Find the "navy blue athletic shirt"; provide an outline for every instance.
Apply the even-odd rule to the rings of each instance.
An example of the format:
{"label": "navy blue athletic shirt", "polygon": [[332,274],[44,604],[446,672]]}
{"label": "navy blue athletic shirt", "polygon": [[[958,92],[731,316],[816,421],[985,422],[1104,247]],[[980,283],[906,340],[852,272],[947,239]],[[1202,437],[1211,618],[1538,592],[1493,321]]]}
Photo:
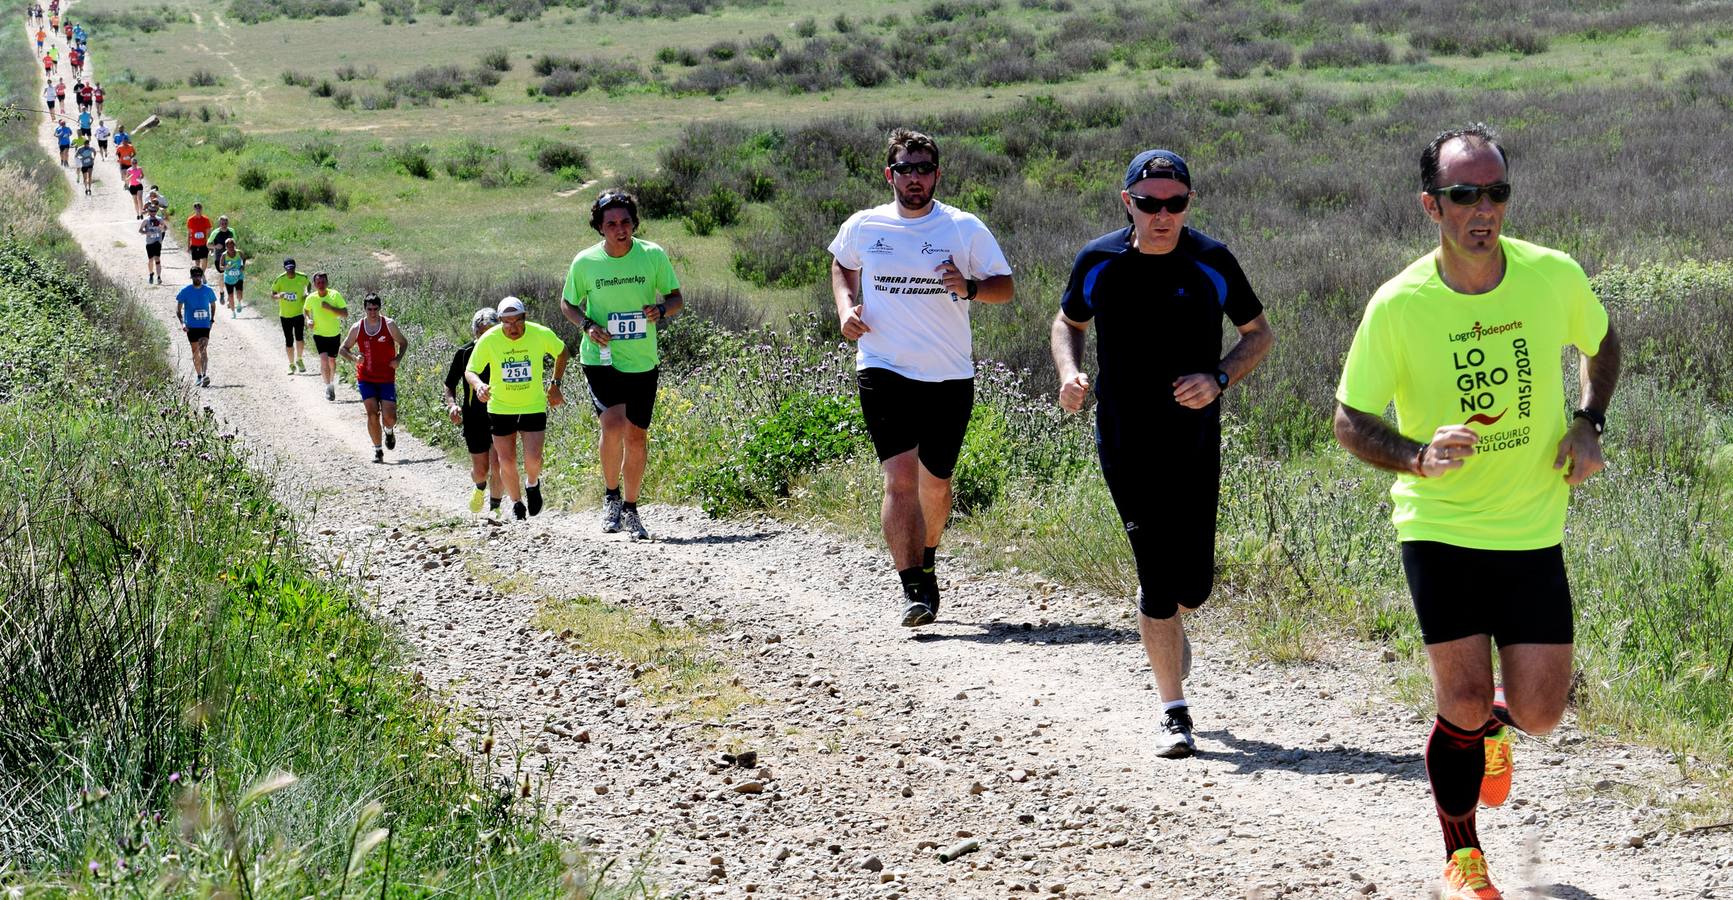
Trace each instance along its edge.
{"label": "navy blue athletic shirt", "polygon": [[1219,421],[1219,401],[1202,410],[1188,410],[1173,400],[1173,381],[1186,374],[1214,374],[1222,356],[1222,317],[1241,327],[1256,318],[1264,309],[1232,253],[1220,242],[1186,227],[1172,253],[1143,255],[1130,245],[1133,229],[1129,226],[1091,241],[1077,255],[1061,305],[1064,316],[1077,323],[1094,321],[1099,371],[1094,379],[1101,439],[1116,442],[1118,435],[1156,428],[1212,425]]}

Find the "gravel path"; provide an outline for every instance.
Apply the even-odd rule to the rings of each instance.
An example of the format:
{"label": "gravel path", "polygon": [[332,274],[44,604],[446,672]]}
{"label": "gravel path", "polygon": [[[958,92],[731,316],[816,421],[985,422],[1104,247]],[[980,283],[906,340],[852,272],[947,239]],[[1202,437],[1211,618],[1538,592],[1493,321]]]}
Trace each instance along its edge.
{"label": "gravel path", "polygon": [[[251,307],[215,324],[211,350],[213,387],[196,391],[285,481],[285,496],[312,507],[314,546],[375,591],[378,612],[415,649],[415,669],[459,704],[479,711],[561,805],[560,826],[602,854],[634,857],[647,846],[657,881],[699,897],[972,898],[1041,895],[1173,897],[1427,897],[1433,892],[1442,852],[1419,751],[1430,723],[1388,699],[1397,671],[1374,646],[1323,647],[1321,663],[1288,668],[1254,664],[1206,611],[1198,623],[1193,697],[1201,754],[1190,761],[1156,760],[1144,745],[1161,717],[1127,600],[1080,594],[1027,576],[978,574],[945,560],[946,604],[940,623],[913,633],[895,625],[899,593],[882,551],[825,532],[770,520],[710,521],[694,509],[646,505],[653,543],[600,534],[592,511],[566,512],[557,505],[591,486],[549,483],[552,508],[531,523],[491,523],[467,514],[466,471],[407,434],[384,466],[372,464],[360,405],[351,387],[327,403],[314,376],[285,376],[274,308],[262,303],[275,260],[255,259]],[[1598,740],[1568,723],[1552,736],[1519,743],[1517,789],[1510,805],[1480,815],[1488,855],[1509,896],[1569,898],[1733,897],[1733,832],[1670,833],[1663,805],[1696,795],[1661,751]],[[531,626],[542,598],[594,596],[667,621],[703,624],[711,651],[758,700],[712,722],[646,699],[632,670]],[[189,358],[172,306],[188,264],[177,223],[163,263],[171,286],[146,286],[137,223],[112,161],[98,161],[96,197],[75,196],[61,220],[103,272],[132,288],[169,330],[176,369],[188,378]],[[943,863],[935,853],[970,838],[980,850]],[[745,767],[721,757],[725,749],[756,754]],[[146,133],[139,154],[148,173],[154,135]]]}

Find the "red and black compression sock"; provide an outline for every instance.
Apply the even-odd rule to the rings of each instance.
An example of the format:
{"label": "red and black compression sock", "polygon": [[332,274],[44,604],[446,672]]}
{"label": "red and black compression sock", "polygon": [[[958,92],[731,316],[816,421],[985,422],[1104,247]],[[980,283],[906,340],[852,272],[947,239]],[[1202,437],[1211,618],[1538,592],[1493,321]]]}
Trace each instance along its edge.
{"label": "red and black compression sock", "polygon": [[1461,728],[1438,716],[1425,750],[1426,768],[1444,838],[1446,857],[1464,847],[1480,848],[1475,820],[1485,763],[1484,736],[1487,730],[1486,724],[1471,730]]}

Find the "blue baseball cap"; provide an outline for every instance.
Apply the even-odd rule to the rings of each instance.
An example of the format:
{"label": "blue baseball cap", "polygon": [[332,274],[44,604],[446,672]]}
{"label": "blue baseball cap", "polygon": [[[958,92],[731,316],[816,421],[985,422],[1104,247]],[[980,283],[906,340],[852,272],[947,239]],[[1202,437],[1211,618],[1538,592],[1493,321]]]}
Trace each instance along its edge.
{"label": "blue baseball cap", "polygon": [[1125,175],[1124,188],[1128,189],[1137,182],[1149,178],[1170,178],[1180,182],[1189,188],[1191,184],[1188,167],[1183,157],[1171,151],[1163,149],[1151,149],[1139,153],[1132,161]]}

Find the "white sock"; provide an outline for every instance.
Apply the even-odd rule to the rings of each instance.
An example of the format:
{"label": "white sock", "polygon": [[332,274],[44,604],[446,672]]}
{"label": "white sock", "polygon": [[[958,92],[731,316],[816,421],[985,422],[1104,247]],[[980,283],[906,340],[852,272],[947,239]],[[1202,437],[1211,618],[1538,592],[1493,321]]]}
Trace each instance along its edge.
{"label": "white sock", "polygon": [[1164,702],[1163,707],[1163,712],[1170,712],[1177,708],[1183,708],[1188,706],[1188,701],[1182,697],[1176,700]]}

